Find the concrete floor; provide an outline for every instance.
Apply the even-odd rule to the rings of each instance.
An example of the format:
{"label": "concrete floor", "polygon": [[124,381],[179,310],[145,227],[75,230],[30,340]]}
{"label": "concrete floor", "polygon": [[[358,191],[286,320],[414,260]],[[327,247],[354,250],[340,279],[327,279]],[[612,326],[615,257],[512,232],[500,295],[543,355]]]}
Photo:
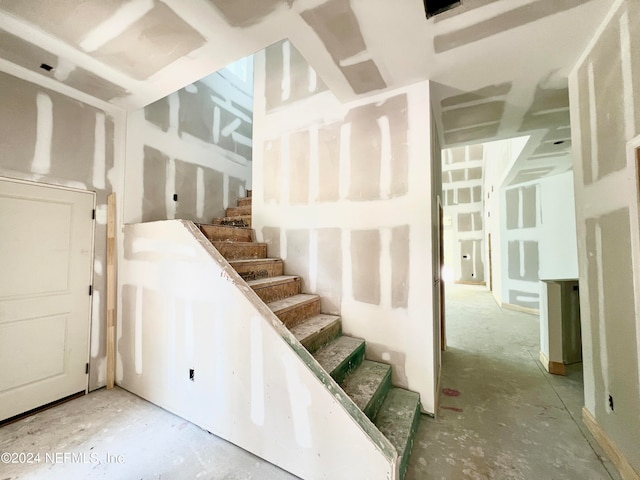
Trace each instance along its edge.
{"label": "concrete floor", "polygon": [[[546,374],[538,362],[538,322],[535,316],[499,309],[485,288],[448,286],[447,322],[448,350],[444,353],[439,416],[435,419],[422,415],[406,480],[519,479],[527,480],[620,479],[613,468],[581,422],[582,380],[580,368],[573,368],[566,378]],[[291,479],[295,477],[235,446],[117,387],[112,391],[100,390],[0,428],[0,452],[40,452],[40,463],[25,465],[0,463],[0,480],[29,479],[216,479],[234,480],[249,479],[270,480]],[[76,455],[74,459],[63,456],[65,452]]]}
{"label": "concrete floor", "polygon": [[[154,479],[287,480],[296,478],[269,463],[126,391],[116,388],[109,391],[102,389],[0,428],[0,452],[40,452],[40,464],[25,465],[0,463],[0,480],[27,480],[114,479],[123,480]],[[78,455],[75,459],[61,456],[66,452]]]}
{"label": "concrete floor", "polygon": [[582,422],[583,390],[581,364],[571,367],[566,377],[547,374],[539,362],[539,325],[537,316],[500,309],[486,288],[448,284],[446,298],[447,349],[443,356],[439,412],[437,418],[422,417],[415,440],[407,480],[510,479],[524,480],[619,479],[618,475]]}

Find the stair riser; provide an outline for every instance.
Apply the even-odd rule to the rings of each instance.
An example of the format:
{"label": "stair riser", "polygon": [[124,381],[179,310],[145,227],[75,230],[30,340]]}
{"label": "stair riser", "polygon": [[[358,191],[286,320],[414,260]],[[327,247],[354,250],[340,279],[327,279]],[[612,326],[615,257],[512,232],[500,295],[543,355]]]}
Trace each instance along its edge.
{"label": "stair riser", "polygon": [[275,313],[285,325],[289,328],[293,327],[308,318],[320,314],[321,303],[319,299],[314,300],[314,301],[295,306],[285,311],[277,312]]}
{"label": "stair riser", "polygon": [[250,197],[246,197],[248,198],[241,198],[237,200],[237,206],[240,207],[247,206],[251,206],[252,202],[252,198]]}
{"label": "stair riser", "polygon": [[275,301],[301,293],[301,280],[299,278],[286,283],[269,286],[265,286],[253,289],[256,293],[265,303],[269,303]]}
{"label": "stair riser", "polygon": [[267,257],[267,248],[266,244],[262,244],[256,243],[252,245],[236,245],[232,242],[215,242],[214,245],[218,250],[227,260],[246,259],[259,259]]}
{"label": "stair riser", "polygon": [[328,343],[341,335],[341,322],[336,322],[330,326],[303,340],[302,345],[311,353],[313,353]]}
{"label": "stair riser", "polygon": [[339,365],[331,372],[329,372],[332,378],[338,383],[342,383],[345,378],[363,362],[365,354],[365,345],[363,344],[356,349]]}
{"label": "stair riser", "polygon": [[236,228],[213,225],[200,225],[200,230],[211,242],[220,241],[251,242],[252,240],[252,231],[248,229]]}
{"label": "stair riser", "polygon": [[229,217],[235,217],[240,216],[251,215],[251,206],[250,204],[245,206],[239,207],[231,207],[226,209],[226,216]]}
{"label": "stair riser", "polygon": [[367,405],[363,411],[370,419],[374,419],[382,404],[387,394],[391,388],[391,379],[392,375],[390,369],[384,380]]}
{"label": "stair riser", "polygon": [[283,275],[283,262],[274,262],[266,265],[248,265],[234,266],[235,269],[245,281],[253,280],[275,276]]}

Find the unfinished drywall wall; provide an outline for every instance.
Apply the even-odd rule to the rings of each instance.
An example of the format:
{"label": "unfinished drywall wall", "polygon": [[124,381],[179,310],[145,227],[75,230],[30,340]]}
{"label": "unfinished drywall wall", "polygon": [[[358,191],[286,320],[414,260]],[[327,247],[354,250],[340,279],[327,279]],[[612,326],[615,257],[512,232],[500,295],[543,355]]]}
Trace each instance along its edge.
{"label": "unfinished drywall wall", "polygon": [[[122,172],[122,157],[117,153],[116,142],[123,142],[123,118],[77,100],[19,79],[4,73],[0,73],[0,102],[3,106],[0,118],[0,176],[34,181],[48,184],[72,187],[96,192],[95,249],[93,287],[93,303],[91,325],[89,389],[96,389],[106,384],[106,222],[106,202],[108,194],[119,188]],[[37,226],[38,218],[30,220]],[[40,232],[44,239],[47,232]]]}
{"label": "unfinished drywall wall", "polygon": [[392,446],[251,289],[192,223],[183,221],[165,221],[124,226],[123,247],[120,252],[119,289],[118,355],[117,382],[124,388],[302,478],[309,479],[395,479],[396,451]]}
{"label": "unfinished drywall wall", "polygon": [[640,406],[640,327],[638,286],[640,282],[640,252],[638,222],[638,174],[634,150],[640,143],[640,59],[634,50],[640,39],[640,4],[635,1],[616,1],[601,30],[587,49],[570,77],[571,115],[573,121],[573,135],[576,203],[580,276],[580,298],[584,359],[585,406],[636,472],[640,472],[640,444],[637,440],[640,429],[640,418],[637,413]]}
{"label": "unfinished drywall wall", "polygon": [[485,247],[486,263],[485,276],[487,284],[498,304],[503,304],[502,290],[503,264],[506,260],[506,253],[502,249],[502,233],[504,220],[502,213],[503,200],[501,195],[502,187],[509,176],[510,172],[520,156],[530,137],[516,137],[511,139],[485,143],[483,147],[484,164],[483,175],[484,203]]}
{"label": "unfinished drywall wall", "polygon": [[127,166],[125,222],[141,222],[178,218],[209,224],[213,218],[224,216],[226,207],[235,207],[237,198],[244,196],[251,184],[253,87],[252,74],[252,59],[248,58],[233,66],[216,73],[144,108],[129,114],[127,126]]}
{"label": "unfinished drywall wall", "polygon": [[424,409],[434,412],[435,377],[433,351],[432,294],[435,277],[432,262],[432,204],[429,84],[425,82],[344,105],[327,90],[267,111],[268,106],[278,104],[284,89],[277,90],[268,80],[272,73],[282,75],[283,65],[270,63],[270,56],[256,55],[256,88],[253,220],[258,237],[269,243],[269,255],[284,257],[286,271],[305,275],[305,291],[329,295],[322,308],[342,315],[344,333],[367,339],[367,357],[393,364],[394,384],[419,391]]}
{"label": "unfinished drywall wall", "polygon": [[552,176],[539,181],[541,198],[542,230],[539,242],[540,259],[539,268],[539,276],[543,279],[578,279],[579,272],[578,265],[574,186],[574,176],[572,171]]}
{"label": "unfinished drywall wall", "polygon": [[531,183],[513,188],[506,188],[502,191],[504,220],[503,229],[501,236],[503,252],[506,252],[503,275],[503,303],[520,306],[537,310],[539,306],[539,287],[540,251],[539,247],[540,229],[542,220],[539,184]]}
{"label": "unfinished drywall wall", "polygon": [[578,276],[573,178],[571,171],[511,186],[512,169],[527,146],[529,137],[519,137],[511,139],[483,144],[484,155],[483,196],[485,229],[484,234],[486,262],[485,277],[494,296],[499,304],[508,304],[538,310],[540,298],[539,279],[574,279]]}
{"label": "unfinished drywall wall", "polygon": [[485,280],[484,213],[484,191],[483,186],[484,150],[482,144],[445,150],[442,153],[442,188],[445,245],[445,264],[453,274],[453,280],[457,282],[484,284]]}
{"label": "unfinished drywall wall", "polygon": [[573,172],[569,172],[522,184],[516,187],[506,187],[501,190],[501,215],[503,219],[500,233],[503,263],[502,278],[502,293],[503,303],[539,310],[540,304],[540,279],[578,279],[577,249],[573,179]]}

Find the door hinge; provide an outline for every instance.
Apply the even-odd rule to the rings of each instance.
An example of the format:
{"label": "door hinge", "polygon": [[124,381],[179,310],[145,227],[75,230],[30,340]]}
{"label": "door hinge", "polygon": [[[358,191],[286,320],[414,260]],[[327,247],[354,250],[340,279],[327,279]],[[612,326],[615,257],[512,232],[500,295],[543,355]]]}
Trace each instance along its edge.
{"label": "door hinge", "polygon": [[86,363],[85,368],[85,374],[88,374],[89,372],[89,363]]}
{"label": "door hinge", "polygon": [[96,211],[94,208],[92,211],[92,220],[95,220],[96,216]]}
{"label": "door hinge", "polygon": [[93,292],[92,288],[92,285],[89,285],[89,296],[92,296],[92,290]]}

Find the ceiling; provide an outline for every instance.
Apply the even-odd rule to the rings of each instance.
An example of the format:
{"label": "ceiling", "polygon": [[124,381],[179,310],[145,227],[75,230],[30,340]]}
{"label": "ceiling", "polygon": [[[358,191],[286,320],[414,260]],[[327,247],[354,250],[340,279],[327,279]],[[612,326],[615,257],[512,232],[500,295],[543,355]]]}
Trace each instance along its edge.
{"label": "ceiling", "polygon": [[[615,0],[462,0],[461,6],[426,20],[422,0],[158,0],[0,0],[0,57],[19,71],[32,71],[91,96],[129,110],[142,107],[237,60],[288,37],[339,99],[346,101],[429,79],[434,82],[433,105],[444,148],[524,135],[533,135],[520,169],[541,172],[570,168],[568,157],[570,145],[567,75]],[[50,73],[39,67],[44,63],[54,67]]]}

